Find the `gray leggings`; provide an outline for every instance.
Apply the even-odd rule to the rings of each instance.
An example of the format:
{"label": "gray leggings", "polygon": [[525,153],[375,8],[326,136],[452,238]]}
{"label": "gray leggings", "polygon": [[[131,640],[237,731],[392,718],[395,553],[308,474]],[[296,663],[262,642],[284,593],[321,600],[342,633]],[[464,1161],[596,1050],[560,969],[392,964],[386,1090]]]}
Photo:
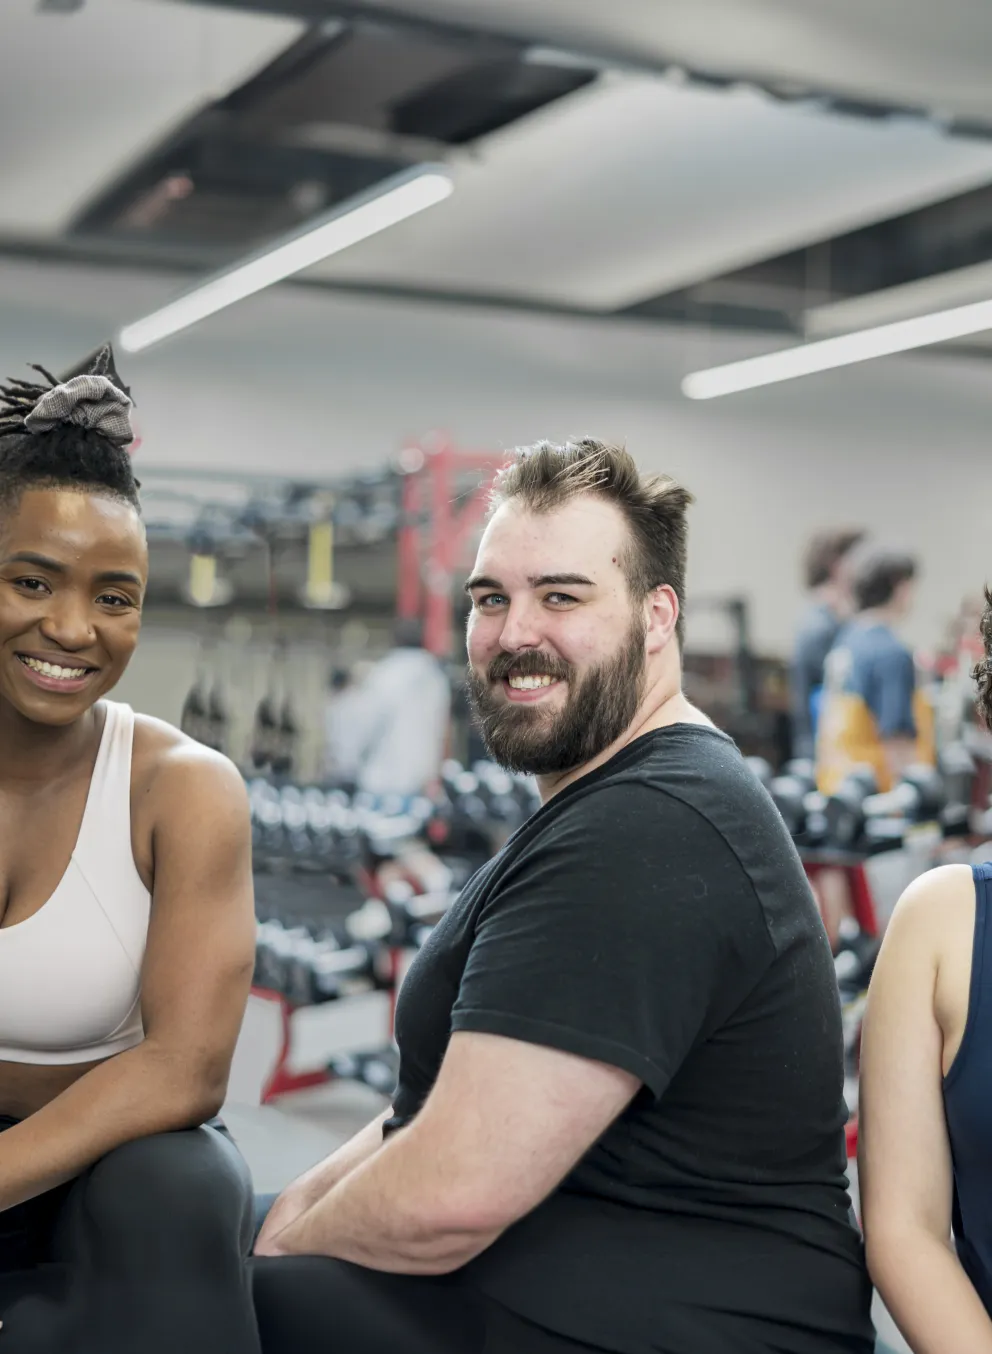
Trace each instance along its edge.
{"label": "gray leggings", "polygon": [[[0,1350],[9,1354],[255,1354],[260,1350],[245,1262],[253,1240],[253,1203],[249,1171],[224,1129],[206,1127],[145,1137],[113,1150],[72,1182],[0,1214]],[[14,1121],[0,1118],[0,1132]]]}

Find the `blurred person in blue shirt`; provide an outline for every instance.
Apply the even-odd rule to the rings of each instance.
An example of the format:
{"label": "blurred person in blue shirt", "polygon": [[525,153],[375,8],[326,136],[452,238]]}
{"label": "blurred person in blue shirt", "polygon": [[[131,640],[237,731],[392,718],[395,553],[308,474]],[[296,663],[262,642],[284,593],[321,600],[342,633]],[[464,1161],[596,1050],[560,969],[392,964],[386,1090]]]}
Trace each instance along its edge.
{"label": "blurred person in blue shirt", "polygon": [[870,766],[874,771],[880,792],[892,789],[910,764],[935,764],[934,718],[930,703],[918,688],[913,653],[897,632],[912,607],[917,569],[915,558],[905,553],[879,547],[858,554],[853,581],[857,615],[841,632],[826,661],[823,692],[816,744],[817,782],[821,792],[831,795],[854,766]]}
{"label": "blurred person in blue shirt", "polygon": [[864,540],[865,533],[857,528],[820,532],[809,541],[804,556],[804,570],[809,602],[801,618],[794,646],[791,669],[792,723],[792,757],[813,759],[815,746],[816,714],[821,695],[825,661],[841,629],[854,610],[850,561],[855,548]]}

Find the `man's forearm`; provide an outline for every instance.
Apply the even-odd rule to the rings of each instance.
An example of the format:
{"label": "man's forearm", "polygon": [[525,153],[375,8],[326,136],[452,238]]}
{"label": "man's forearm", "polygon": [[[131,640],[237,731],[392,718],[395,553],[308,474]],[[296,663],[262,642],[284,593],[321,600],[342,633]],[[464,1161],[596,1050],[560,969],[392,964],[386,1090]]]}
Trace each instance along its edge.
{"label": "man's forearm", "polygon": [[436,1204],[442,1188],[425,1180],[426,1171],[411,1168],[403,1145],[396,1139],[353,1170],[276,1238],[281,1253],[324,1255],[382,1271],[412,1274],[443,1274],[460,1267],[488,1247],[504,1229],[486,1230],[442,1216]]}
{"label": "man's forearm", "polygon": [[992,1354],[992,1321],[953,1251],[931,1236],[911,1237],[901,1234],[886,1244],[877,1241],[870,1247],[869,1260],[872,1277],[887,1307],[915,1354]]}
{"label": "man's forearm", "polygon": [[328,1193],[348,1175],[372,1156],[383,1146],[383,1125],[392,1113],[391,1108],[386,1110],[334,1152],[302,1175],[295,1183],[304,1189],[312,1206]]}

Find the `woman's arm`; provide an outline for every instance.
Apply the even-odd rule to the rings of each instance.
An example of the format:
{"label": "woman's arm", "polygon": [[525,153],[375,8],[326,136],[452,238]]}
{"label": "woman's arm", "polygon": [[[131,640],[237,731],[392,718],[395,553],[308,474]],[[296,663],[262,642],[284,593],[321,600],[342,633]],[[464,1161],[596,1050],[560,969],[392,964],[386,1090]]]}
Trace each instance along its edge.
{"label": "woman's arm", "polygon": [[150,788],[147,808],[153,828],[154,890],[142,981],[144,1042],[99,1064],[38,1112],[0,1136],[0,1211],[72,1179],[108,1151],[136,1138],[203,1123],[220,1109],[249,992],[254,960],[255,920],[252,887],[249,814],[243,781],[231,763],[203,747],[182,744],[169,751]]}
{"label": "woman's arm", "polygon": [[891,920],[872,980],[862,1045],[859,1174],[868,1263],[873,1281],[915,1354],[992,1354],[992,1323],[951,1245],[952,1166],[942,1098],[943,1036],[935,1014],[935,996],[941,952],[948,926],[948,913],[963,888],[972,888],[970,870],[946,866],[917,879],[904,894]]}

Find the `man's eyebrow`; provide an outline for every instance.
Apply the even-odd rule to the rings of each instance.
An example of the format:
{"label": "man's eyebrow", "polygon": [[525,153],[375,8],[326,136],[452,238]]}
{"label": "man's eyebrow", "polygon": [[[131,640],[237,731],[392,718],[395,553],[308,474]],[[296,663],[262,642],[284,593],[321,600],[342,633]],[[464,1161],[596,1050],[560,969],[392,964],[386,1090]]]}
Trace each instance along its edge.
{"label": "man's eyebrow", "polygon": [[[531,588],[554,586],[575,586],[590,587],[595,586],[594,581],[585,576],[575,573],[562,573],[528,577],[527,582]],[[467,594],[482,588],[487,588],[497,591],[502,590],[502,585],[490,576],[471,576],[464,585]]]}
{"label": "man's eyebrow", "polygon": [[481,576],[470,576],[464,586],[465,593],[469,593],[480,588],[490,588],[494,590],[499,590],[500,585],[497,581],[489,577]]}
{"label": "man's eyebrow", "polygon": [[562,573],[543,575],[529,578],[528,583],[533,588],[551,586],[581,586],[590,587],[595,586],[593,580],[583,575],[575,573]]}

